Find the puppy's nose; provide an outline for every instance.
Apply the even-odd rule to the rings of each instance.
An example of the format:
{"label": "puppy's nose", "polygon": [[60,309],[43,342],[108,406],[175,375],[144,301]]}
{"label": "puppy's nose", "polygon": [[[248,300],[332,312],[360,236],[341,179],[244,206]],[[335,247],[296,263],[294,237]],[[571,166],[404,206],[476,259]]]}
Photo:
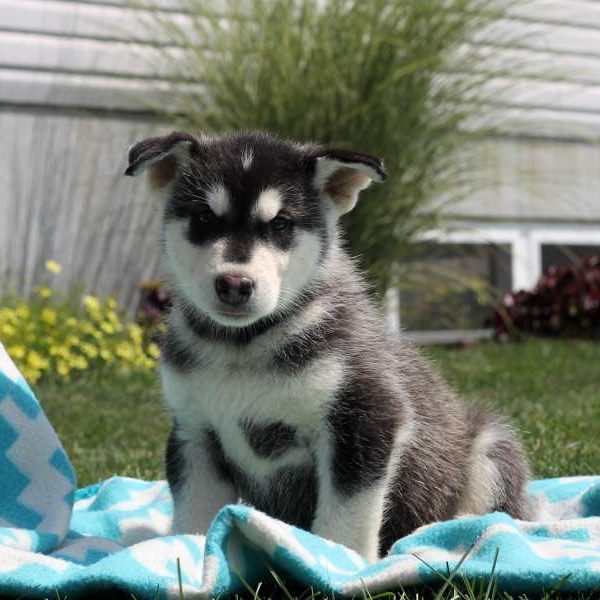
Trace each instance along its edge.
{"label": "puppy's nose", "polygon": [[215,286],[217,294],[221,301],[229,305],[234,306],[242,305],[247,302],[252,294],[254,286],[254,281],[250,278],[234,275],[224,275],[217,277],[215,282]]}

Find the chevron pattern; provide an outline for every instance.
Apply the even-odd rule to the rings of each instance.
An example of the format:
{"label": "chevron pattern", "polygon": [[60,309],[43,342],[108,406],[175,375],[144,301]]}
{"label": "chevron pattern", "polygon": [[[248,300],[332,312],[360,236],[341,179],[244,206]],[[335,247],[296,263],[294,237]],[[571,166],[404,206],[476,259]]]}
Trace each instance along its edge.
{"label": "chevron pattern", "polygon": [[69,461],[54,431],[31,390],[23,379],[0,344],[0,479],[2,486],[0,497],[0,527],[17,528],[29,531],[32,535],[26,537],[30,551],[47,551],[63,539],[69,528],[75,485],[75,476]]}

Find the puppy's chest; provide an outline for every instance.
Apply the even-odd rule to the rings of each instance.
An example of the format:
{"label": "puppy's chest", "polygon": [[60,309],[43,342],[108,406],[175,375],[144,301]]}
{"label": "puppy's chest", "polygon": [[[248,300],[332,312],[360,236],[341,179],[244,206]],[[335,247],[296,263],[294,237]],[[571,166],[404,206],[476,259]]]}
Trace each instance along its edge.
{"label": "puppy's chest", "polygon": [[200,367],[184,373],[170,368],[168,364],[162,366],[162,377],[166,401],[184,437],[193,438],[208,430],[214,433],[215,438],[228,459],[244,470],[266,476],[275,469],[291,464],[298,464],[310,460],[312,446],[324,429],[328,410],[341,380],[343,368],[340,361],[327,357],[298,373],[284,373],[272,367],[268,361],[246,357],[226,357],[215,355],[206,359]]}

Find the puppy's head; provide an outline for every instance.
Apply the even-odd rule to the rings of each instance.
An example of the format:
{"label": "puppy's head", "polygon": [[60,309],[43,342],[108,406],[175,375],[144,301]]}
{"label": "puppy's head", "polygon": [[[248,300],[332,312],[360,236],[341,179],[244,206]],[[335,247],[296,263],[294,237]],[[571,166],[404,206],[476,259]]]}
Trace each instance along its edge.
{"label": "puppy's head", "polygon": [[291,143],[260,133],[250,133],[218,138],[196,138],[184,133],[173,133],[167,136],[148,139],[135,144],[129,151],[129,165],[125,174],[135,176],[147,170],[150,188],[162,196],[165,204],[165,236],[167,261],[178,290],[203,313],[218,324],[228,327],[244,327],[260,319],[285,311],[310,287],[325,256],[339,216],[353,208],[360,192],[373,181],[384,181],[386,174],[380,159],[360,153]]}

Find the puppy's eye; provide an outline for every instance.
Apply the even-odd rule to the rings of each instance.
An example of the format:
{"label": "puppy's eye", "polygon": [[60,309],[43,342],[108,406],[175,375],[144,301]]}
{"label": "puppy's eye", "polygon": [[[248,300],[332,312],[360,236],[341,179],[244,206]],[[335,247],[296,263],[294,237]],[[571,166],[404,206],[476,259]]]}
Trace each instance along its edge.
{"label": "puppy's eye", "polygon": [[215,218],[214,214],[211,210],[207,209],[203,209],[193,214],[191,218],[194,224],[207,225],[213,222]]}
{"label": "puppy's eye", "polygon": [[289,229],[293,224],[290,218],[280,215],[276,217],[271,221],[271,226],[274,231],[283,231]]}

